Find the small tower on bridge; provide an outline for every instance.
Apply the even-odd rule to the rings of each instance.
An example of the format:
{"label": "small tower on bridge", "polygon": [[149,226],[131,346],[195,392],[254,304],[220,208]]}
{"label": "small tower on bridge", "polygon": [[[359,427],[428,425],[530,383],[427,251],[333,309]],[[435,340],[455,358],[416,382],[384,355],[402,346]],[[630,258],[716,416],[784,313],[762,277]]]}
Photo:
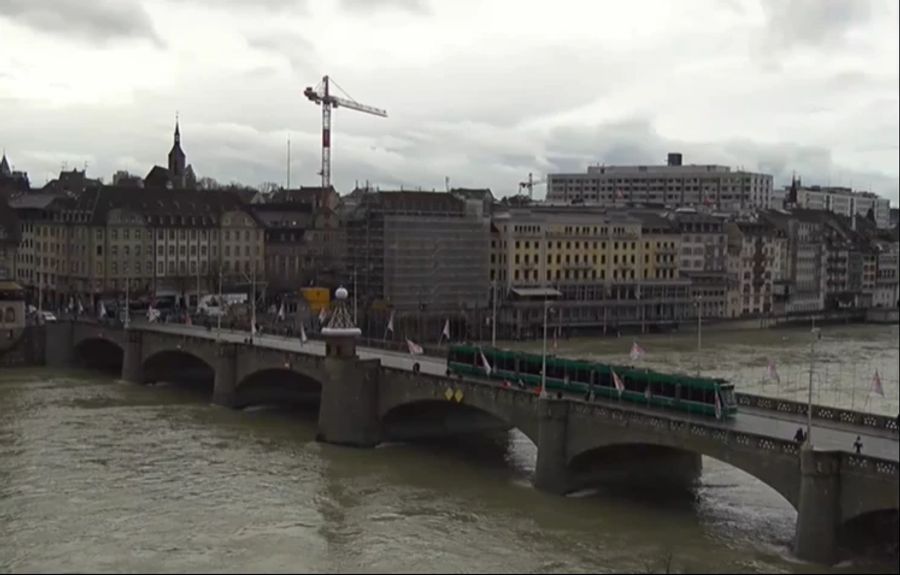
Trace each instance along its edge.
{"label": "small tower on bridge", "polygon": [[339,287],[335,292],[335,309],[326,327],[322,328],[321,332],[326,342],[326,357],[343,358],[356,358],[356,342],[362,331],[355,325],[347,305],[348,291],[345,287]]}

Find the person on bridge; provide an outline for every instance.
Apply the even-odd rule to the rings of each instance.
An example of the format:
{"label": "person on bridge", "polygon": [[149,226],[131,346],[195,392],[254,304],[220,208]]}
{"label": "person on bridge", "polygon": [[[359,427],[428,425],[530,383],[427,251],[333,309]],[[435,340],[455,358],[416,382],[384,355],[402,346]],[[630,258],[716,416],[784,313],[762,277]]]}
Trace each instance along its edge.
{"label": "person on bridge", "polygon": [[802,427],[798,427],[797,431],[795,434],[794,439],[798,444],[802,444],[804,441],[806,436]]}
{"label": "person on bridge", "polygon": [[861,440],[859,435],[857,435],[856,439],[853,444],[856,454],[861,454],[862,444]]}

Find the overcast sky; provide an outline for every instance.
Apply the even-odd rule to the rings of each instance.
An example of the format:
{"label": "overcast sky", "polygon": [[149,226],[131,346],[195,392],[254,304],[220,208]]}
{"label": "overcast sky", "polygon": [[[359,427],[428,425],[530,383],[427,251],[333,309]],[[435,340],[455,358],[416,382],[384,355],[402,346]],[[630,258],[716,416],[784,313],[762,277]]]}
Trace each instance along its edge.
{"label": "overcast sky", "polygon": [[389,110],[387,119],[339,108],[333,115],[333,181],[342,194],[357,182],[442,189],[448,176],[451,186],[491,187],[497,196],[513,193],[529,172],[583,171],[591,163],[632,164],[664,163],[666,151],[681,151],[688,163],[718,163],[772,173],[781,185],[796,171],[806,182],[868,189],[898,201],[898,8],[896,0],[623,0],[619,1],[425,0],[0,0],[0,141],[14,167],[28,171],[33,185],[41,185],[61,168],[87,165],[89,175],[108,178],[120,168],[145,176],[153,164],[165,165],[176,111],[180,112],[183,147],[198,176],[252,184],[286,181],[286,140],[292,139],[292,185],[319,183],[321,113],[301,92],[329,73],[355,100]]}

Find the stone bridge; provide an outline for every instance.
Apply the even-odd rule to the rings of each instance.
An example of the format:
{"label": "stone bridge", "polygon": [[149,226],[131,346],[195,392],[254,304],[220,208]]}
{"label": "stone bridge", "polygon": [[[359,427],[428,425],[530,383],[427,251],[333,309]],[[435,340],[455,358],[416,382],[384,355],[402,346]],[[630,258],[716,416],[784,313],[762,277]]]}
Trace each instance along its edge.
{"label": "stone bridge", "polygon": [[486,381],[448,377],[382,366],[380,360],[360,360],[347,341],[329,341],[324,355],[216,339],[212,334],[179,334],[70,322],[48,325],[46,348],[48,365],[65,366],[93,358],[109,368],[120,365],[122,380],[138,383],[177,378],[192,373],[209,381],[213,403],[232,407],[289,401],[318,403],[318,438],[326,442],[368,448],[383,442],[517,428],[538,447],[534,484],[540,489],[562,495],[608,479],[650,478],[654,488],[673,482],[690,482],[699,474],[703,455],[731,464],[770,486],[797,510],[795,549],[800,558],[826,563],[835,561],[841,529],[898,512],[898,461],[843,452],[812,450],[773,434],[740,432],[725,422],[607,402],[587,402],[570,398],[540,398],[527,391],[504,388]]}

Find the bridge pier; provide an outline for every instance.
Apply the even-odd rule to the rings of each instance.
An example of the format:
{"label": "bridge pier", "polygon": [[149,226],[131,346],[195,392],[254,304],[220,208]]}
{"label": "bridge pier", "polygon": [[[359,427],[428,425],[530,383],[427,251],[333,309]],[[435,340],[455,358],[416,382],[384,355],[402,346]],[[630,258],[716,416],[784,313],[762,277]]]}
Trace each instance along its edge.
{"label": "bridge pier", "polygon": [[795,535],[795,554],[801,559],[823,564],[832,564],[836,559],[838,530],[840,518],[840,454],[836,452],[818,452],[805,445],[800,454],[801,480],[797,521]]}
{"label": "bridge pier", "polygon": [[61,368],[71,367],[74,357],[74,339],[75,321],[51,323],[45,325],[45,363],[48,367]]}
{"label": "bridge pier", "polygon": [[361,361],[355,358],[327,357],[325,361],[325,371],[328,379],[323,383],[319,410],[317,440],[328,443],[357,447],[373,447],[382,441],[382,432],[378,414],[378,383],[380,364],[378,360]]}
{"label": "bridge pier", "polygon": [[228,407],[233,407],[235,403],[235,399],[237,383],[237,368],[238,346],[232,343],[220,343],[217,347],[216,365],[214,366],[214,380],[213,403],[217,405]]}
{"label": "bridge pier", "polygon": [[127,382],[144,384],[144,377],[142,363],[143,359],[142,354],[142,335],[140,331],[126,330],[121,379]]}
{"label": "bridge pier", "polygon": [[327,326],[322,329],[326,342],[325,372],[326,376],[321,395],[318,424],[317,441],[357,447],[373,447],[382,441],[382,430],[378,415],[378,383],[380,368],[380,360],[360,361],[355,347],[361,332],[355,325],[347,305],[348,291],[341,286],[335,292],[334,311]]}
{"label": "bridge pier", "polygon": [[567,459],[567,444],[568,402],[556,400],[549,398],[539,398],[538,403],[538,427],[537,458],[534,483],[536,488],[549,493],[563,495],[567,493],[571,487]]}

